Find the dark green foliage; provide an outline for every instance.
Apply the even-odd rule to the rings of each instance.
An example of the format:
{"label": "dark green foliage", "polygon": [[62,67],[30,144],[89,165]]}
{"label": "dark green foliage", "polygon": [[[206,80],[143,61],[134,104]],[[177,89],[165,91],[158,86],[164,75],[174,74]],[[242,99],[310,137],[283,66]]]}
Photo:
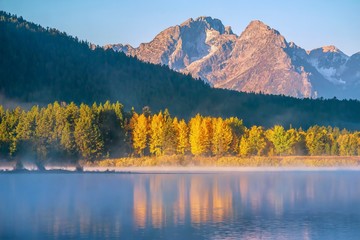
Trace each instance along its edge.
{"label": "dark green foliage", "polygon": [[[27,111],[18,108],[0,113],[0,158],[8,159],[13,158],[17,159],[25,158],[35,160],[39,163],[42,161],[67,161],[76,160],[80,158],[90,159],[100,158],[108,156],[117,157],[121,156],[125,138],[123,106],[119,103],[111,104],[107,102],[98,106],[95,103],[91,108],[87,105],[83,104],[79,107],[73,103],[68,104],[56,102],[45,107],[40,108],[36,106]],[[0,105],[0,110],[4,108]]]}
{"label": "dark green foliage", "polygon": [[[182,118],[188,119],[199,113],[203,115],[227,117],[235,116],[244,120],[245,125],[250,126],[255,124],[267,127],[277,124],[285,126],[302,127],[306,129],[313,125],[328,125],[351,129],[360,129],[360,102],[353,100],[298,99],[282,96],[278,96],[246,93],[212,88],[201,81],[196,81],[190,76],[171,71],[168,67],[144,63],[134,58],[128,57],[123,54],[100,48],[90,49],[90,44],[79,40],[55,29],[45,29],[40,26],[0,11],[0,99],[9,99],[25,103],[34,102],[45,105],[53,101],[83,103],[104,102],[108,100],[114,102],[119,101],[129,107],[133,106],[139,112],[143,106],[149,106],[155,112],[168,108],[173,115]],[[100,115],[100,121],[107,121],[106,111]],[[74,124],[70,124],[64,130],[74,128]],[[40,137],[41,142],[48,138]]]}

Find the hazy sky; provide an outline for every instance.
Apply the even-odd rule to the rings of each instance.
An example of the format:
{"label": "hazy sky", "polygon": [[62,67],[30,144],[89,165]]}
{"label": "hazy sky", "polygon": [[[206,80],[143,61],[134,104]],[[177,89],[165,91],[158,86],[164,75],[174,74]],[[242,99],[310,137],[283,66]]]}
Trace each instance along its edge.
{"label": "hazy sky", "polygon": [[240,34],[251,20],[258,19],[279,31],[289,41],[293,41],[300,46],[308,50],[326,45],[334,45],[347,54],[352,54],[360,51],[360,0],[245,0],[148,0],[0,0],[0,9],[23,17],[28,20],[44,26],[53,27],[84,40],[87,40],[96,44],[103,45],[109,43],[128,43],[135,46],[142,42],[149,42],[158,33],[168,27],[179,24],[191,17],[195,18],[199,16],[209,16],[220,19],[226,25],[230,25],[236,34]]}

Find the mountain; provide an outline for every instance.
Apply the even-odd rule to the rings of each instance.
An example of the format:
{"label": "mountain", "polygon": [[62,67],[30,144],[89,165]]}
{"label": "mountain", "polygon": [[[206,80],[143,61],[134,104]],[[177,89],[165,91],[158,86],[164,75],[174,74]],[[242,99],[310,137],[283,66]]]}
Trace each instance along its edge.
{"label": "mountain", "polygon": [[168,28],[160,33],[149,43],[142,43],[138,48],[134,48],[129,45],[107,45],[106,48],[112,48],[116,51],[120,51],[146,62],[168,66],[172,69],[184,73],[190,73],[193,77],[201,79],[216,88],[224,88],[239,91],[286,95],[301,98],[314,98],[319,96],[329,98],[335,97],[342,98],[360,98],[360,89],[356,83],[360,82],[360,78],[357,74],[360,69],[357,65],[356,59],[351,65],[347,62],[356,58],[356,53],[353,58],[346,55],[334,46],[327,46],[310,51],[306,51],[292,42],[288,42],[278,31],[257,20],[250,23],[239,37],[233,33],[230,27],[225,27],[220,20],[209,17],[200,17],[196,19],[190,19],[179,25]]}
{"label": "mountain", "polygon": [[[198,113],[204,115],[228,117],[234,116],[241,118],[247,126],[258,125],[267,127],[279,124],[285,126],[301,127],[306,128],[314,124],[336,126],[351,129],[360,129],[360,102],[353,100],[344,100],[300,99],[282,96],[239,92],[230,90],[212,88],[202,81],[198,81],[190,76],[172,70],[167,66],[163,66],[146,63],[135,58],[96,46],[90,43],[79,40],[55,29],[50,28],[46,29],[36,24],[28,22],[21,18],[0,11],[0,105],[8,107],[40,105],[42,106],[55,101],[93,104],[109,100],[113,102],[120,101],[128,111],[133,107],[140,113],[144,106],[149,106],[152,111],[157,112],[166,108],[175,116],[188,119]],[[218,51],[227,52],[240,46],[230,43],[238,38],[228,27],[222,28],[218,21],[205,20],[209,22],[202,24],[189,21],[186,25],[198,24],[208,31],[208,42],[213,44],[214,54]],[[176,42],[174,37],[175,49],[181,43],[188,47],[174,55],[170,50],[163,58],[178,66],[184,65],[195,67],[196,59],[207,52],[202,48],[197,49],[195,54],[190,40],[179,38]],[[359,65],[359,57],[350,57],[347,63],[350,76]],[[222,59],[216,54],[206,60],[219,63]],[[128,46],[117,46],[130,52],[136,50]],[[213,68],[218,68],[219,73],[224,66],[214,64]],[[213,33],[218,42],[212,41],[209,32]],[[153,48],[162,49],[160,45],[153,43]],[[205,71],[200,65],[201,74],[207,75]],[[300,55],[293,46],[292,50],[294,54]],[[216,37],[216,32],[221,33],[222,37]],[[169,38],[160,41],[173,41]],[[282,45],[281,39],[277,42]]]}

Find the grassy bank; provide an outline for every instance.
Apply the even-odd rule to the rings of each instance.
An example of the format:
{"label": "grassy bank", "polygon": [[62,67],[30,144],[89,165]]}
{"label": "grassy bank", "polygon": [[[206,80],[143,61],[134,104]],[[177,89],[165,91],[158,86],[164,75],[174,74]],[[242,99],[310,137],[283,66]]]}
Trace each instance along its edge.
{"label": "grassy bank", "polygon": [[238,167],[333,167],[356,166],[360,166],[360,157],[324,156],[292,156],[270,157],[250,157],[246,158],[230,156],[220,157],[202,157],[184,156],[175,155],[171,156],[153,157],[131,158],[107,159],[95,162],[85,162],[81,164],[85,166],[102,167],[140,167],[163,166],[208,166],[231,167],[231,166]]}

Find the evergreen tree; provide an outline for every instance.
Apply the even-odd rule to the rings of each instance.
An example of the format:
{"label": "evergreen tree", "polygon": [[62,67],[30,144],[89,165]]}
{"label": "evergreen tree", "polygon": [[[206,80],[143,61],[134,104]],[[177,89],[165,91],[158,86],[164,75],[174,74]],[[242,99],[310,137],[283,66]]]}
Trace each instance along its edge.
{"label": "evergreen tree", "polygon": [[79,110],[79,117],[76,121],[75,126],[74,137],[75,135],[75,140],[78,150],[83,158],[92,160],[102,155],[104,147],[104,144],[99,127],[96,114],[93,109],[86,105],[82,104]]}

